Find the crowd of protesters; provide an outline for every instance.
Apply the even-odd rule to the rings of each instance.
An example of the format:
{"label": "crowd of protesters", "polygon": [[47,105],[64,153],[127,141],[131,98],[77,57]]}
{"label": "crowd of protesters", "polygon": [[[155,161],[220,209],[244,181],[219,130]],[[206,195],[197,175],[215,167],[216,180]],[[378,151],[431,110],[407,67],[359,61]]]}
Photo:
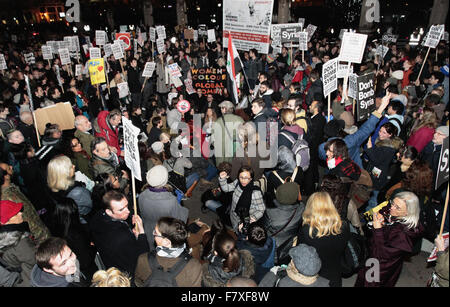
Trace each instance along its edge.
{"label": "crowd of protesters", "polygon": [[[107,69],[109,83],[99,87],[91,85],[89,75],[75,76],[69,65],[62,66],[57,55],[52,61],[43,60],[40,44],[3,42],[0,47],[7,64],[0,81],[0,182],[1,186],[0,223],[0,286],[65,287],[69,286],[208,287],[233,286],[341,287],[343,277],[357,273],[356,286],[395,286],[401,272],[404,259],[420,252],[422,240],[436,241],[439,253],[432,285],[448,286],[448,251],[439,235],[448,183],[435,187],[441,148],[448,135],[448,91],[449,59],[448,46],[441,42],[435,53],[424,62],[425,48],[391,43],[384,59],[374,53],[380,41],[369,37],[362,63],[352,66],[357,75],[375,72],[376,110],[363,122],[355,121],[355,110],[340,78],[338,91],[332,93],[330,111],[323,93],[322,64],[339,56],[341,40],[322,38],[318,32],[310,41],[306,52],[282,48],[281,53],[260,54],[254,49],[239,54],[243,64],[238,101],[234,100],[231,87],[210,92],[200,89],[189,95],[183,81],[191,77],[191,68],[226,68],[227,54],[220,37],[213,43],[186,41],[181,33],[174,33],[176,41],[166,40],[166,52],[159,55],[148,41],[127,52],[123,63],[109,55]],[[143,182],[136,181],[138,211],[133,213],[131,174],[124,161],[122,115],[142,131],[138,142]],[[62,131],[57,124],[48,122],[43,135],[37,135],[32,111],[62,102],[70,102],[75,118],[74,129]],[[341,263],[349,243],[356,234],[367,248],[365,259],[374,258],[380,262],[380,279],[375,281],[367,280],[365,263],[347,272]],[[198,192],[200,184],[208,187],[195,205],[217,219],[211,226],[199,221],[184,204]],[[147,61],[157,62],[153,76],[147,80],[141,74]],[[167,64],[177,63],[182,75],[177,82],[169,73]],[[128,82],[130,94],[120,99],[117,83]],[[190,101],[191,110],[183,114],[175,107],[180,100]],[[276,152],[274,164],[268,167],[261,166],[271,158],[265,154],[269,147]],[[26,64],[24,54],[34,52],[35,63]],[[201,128],[197,132],[192,125],[197,114],[201,119]],[[194,156],[196,138],[201,147],[201,156]],[[179,123],[184,123],[192,129],[186,134]],[[86,44],[86,35],[79,35],[80,45]],[[81,51],[80,63],[90,58]],[[25,76],[29,79],[31,98],[28,93]],[[297,151],[297,144],[306,144],[307,148]],[[443,232],[449,232],[447,215]],[[60,69],[59,81],[56,72],[57,65]]]}

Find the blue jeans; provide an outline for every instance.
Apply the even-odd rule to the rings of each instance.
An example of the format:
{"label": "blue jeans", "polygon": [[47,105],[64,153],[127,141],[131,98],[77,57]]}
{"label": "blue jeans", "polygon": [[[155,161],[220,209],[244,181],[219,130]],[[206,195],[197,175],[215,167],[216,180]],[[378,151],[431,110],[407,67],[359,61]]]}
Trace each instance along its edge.
{"label": "blue jeans", "polygon": [[194,183],[194,182],[199,180],[200,178],[199,174],[197,173],[194,173],[190,174],[190,175],[186,177],[186,188],[189,189]]}
{"label": "blue jeans", "polygon": [[214,165],[210,164],[208,164],[208,166],[206,170],[207,171],[207,175],[206,180],[209,181],[210,181],[217,176],[218,171],[216,167]]}
{"label": "blue jeans", "polygon": [[372,195],[370,199],[368,200],[368,204],[365,211],[367,211],[376,207],[378,204],[377,198],[378,198],[379,191],[375,190],[373,192],[372,190]]}
{"label": "blue jeans", "polygon": [[215,211],[223,205],[219,202],[214,200],[209,200],[205,202],[205,206],[209,209],[215,212],[217,212]]}

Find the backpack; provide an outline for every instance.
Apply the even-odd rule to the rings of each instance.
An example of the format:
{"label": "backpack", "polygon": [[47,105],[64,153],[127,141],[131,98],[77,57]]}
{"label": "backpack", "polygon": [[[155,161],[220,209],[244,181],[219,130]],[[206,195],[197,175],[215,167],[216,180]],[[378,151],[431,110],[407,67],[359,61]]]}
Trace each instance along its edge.
{"label": "backpack", "polygon": [[[284,181],[282,178],[276,171],[273,171],[273,174],[280,180],[281,184],[277,189],[282,185],[295,182],[294,180],[295,180],[298,170],[298,167],[296,167],[292,175],[293,176],[288,176]],[[302,197],[301,196],[300,188],[299,190],[298,201],[301,201]],[[275,192],[276,194],[276,191]]]}
{"label": "backpack", "polygon": [[350,237],[341,259],[342,275],[345,277],[350,276],[364,266],[366,260],[368,256],[368,249],[367,247],[366,238],[358,233],[358,231],[349,223],[345,221],[345,224],[349,225],[350,231]]}
{"label": "backpack", "polygon": [[185,251],[181,254],[177,263],[166,271],[164,269],[157,261],[156,257],[156,253],[154,251],[148,254],[148,259],[151,270],[151,275],[144,284],[144,287],[178,287],[177,283],[175,278],[184,268],[190,260],[193,257]]}
{"label": "backpack", "polygon": [[295,122],[296,122],[301,119],[305,120],[307,127],[307,131],[304,131],[304,135],[303,138],[307,141],[305,142],[311,143],[312,140],[312,136],[313,126],[310,118],[306,116],[298,116],[297,118],[296,116]]}
{"label": "backpack", "polygon": [[305,171],[309,168],[310,160],[310,155],[309,146],[307,141],[303,139],[303,135],[301,135],[296,141],[289,133],[281,132],[280,134],[286,137],[292,144],[291,149],[294,154],[296,158],[296,165],[300,167]]}

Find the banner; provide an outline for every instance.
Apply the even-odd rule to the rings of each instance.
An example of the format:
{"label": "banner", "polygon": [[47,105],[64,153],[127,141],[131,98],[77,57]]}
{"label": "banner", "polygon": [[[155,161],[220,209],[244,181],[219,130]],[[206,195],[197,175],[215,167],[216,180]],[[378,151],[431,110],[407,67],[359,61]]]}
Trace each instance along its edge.
{"label": "banner", "polygon": [[367,39],[367,35],[363,34],[348,32],[344,32],[339,58],[339,61],[357,63],[361,63],[365,49]]}
{"label": "banner", "polygon": [[298,42],[300,38],[300,34],[302,30],[301,24],[297,23],[293,23],[291,24],[275,24],[271,25],[271,33],[273,33],[273,37],[271,38],[275,38],[275,39],[279,37],[279,42],[280,40],[281,44],[287,43]]}
{"label": "banner", "polygon": [[71,64],[71,61],[69,51],[67,48],[63,48],[58,50],[61,62],[61,65],[66,65]]}
{"label": "banner", "polygon": [[444,29],[444,25],[437,25],[435,26],[431,26],[431,27],[426,38],[425,44],[424,45],[425,47],[436,48],[440,41],[443,36],[445,28]]}
{"label": "banner", "polygon": [[338,62],[336,57],[335,59],[331,60],[330,60],[324,64],[323,63],[322,71],[323,89],[324,97],[326,97],[332,93],[333,91],[337,90],[337,68]]}
{"label": "banner", "polygon": [[436,180],[435,189],[437,190],[441,185],[449,180],[449,163],[448,165],[449,159],[449,137],[447,137],[443,142],[440,155],[438,171],[436,176]]}
{"label": "banner", "polygon": [[212,94],[216,94],[216,89],[222,89],[226,88],[227,76],[226,69],[206,68],[202,69],[198,69],[192,68],[191,71],[193,87],[197,90],[201,88],[203,95]]}
{"label": "banner", "polygon": [[156,63],[154,62],[147,62],[145,66],[143,71],[142,76],[147,78],[151,78],[156,66]]}
{"label": "banner", "polygon": [[68,101],[64,103],[58,103],[54,105],[43,108],[39,108],[35,110],[36,123],[40,135],[43,135],[46,127],[46,123],[57,124],[61,130],[69,130],[75,128],[74,124],[75,116],[71,105]]}
{"label": "banner", "polygon": [[140,160],[138,144],[138,137],[140,133],[140,129],[134,126],[131,121],[126,118],[127,117],[122,117],[123,128],[124,148],[124,159],[127,166],[131,171],[133,176],[138,180],[142,182],[141,173]]}
{"label": "banner", "polygon": [[123,49],[126,51],[131,50],[131,37],[130,33],[117,33],[116,36],[116,40],[118,40],[123,41],[124,45]]}
{"label": "banner", "polygon": [[357,78],[357,88],[358,92],[357,103],[357,115],[358,121],[362,121],[370,117],[370,114],[376,109],[375,98],[374,84],[375,78],[375,73],[371,73]]}
{"label": "banner", "polygon": [[92,59],[87,62],[87,64],[91,81],[91,84],[94,85],[107,82],[106,81],[104,59],[102,58],[98,58],[100,59]]}
{"label": "banner", "polygon": [[89,48],[90,59],[96,59],[101,58],[101,52],[100,48],[94,47],[93,48]]}
{"label": "banner", "polygon": [[7,70],[7,64],[5,60],[5,58],[3,54],[0,54],[0,70]]}
{"label": "banner", "polygon": [[262,0],[258,1],[250,0],[223,0],[223,46],[228,46],[228,38],[231,32],[234,44],[238,50],[248,51],[253,48],[262,54],[268,54],[270,41],[270,28],[272,21],[272,16],[274,0]]}

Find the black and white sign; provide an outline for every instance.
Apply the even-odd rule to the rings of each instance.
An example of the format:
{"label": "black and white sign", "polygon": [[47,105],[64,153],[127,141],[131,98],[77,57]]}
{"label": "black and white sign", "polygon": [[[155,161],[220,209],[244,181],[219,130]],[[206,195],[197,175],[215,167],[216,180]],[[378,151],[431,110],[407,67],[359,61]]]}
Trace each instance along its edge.
{"label": "black and white sign", "polygon": [[82,73],[83,65],[81,64],[76,64],[75,67],[75,76],[79,76],[83,74]]}
{"label": "black and white sign", "polygon": [[424,45],[425,47],[436,48],[440,41],[443,37],[445,28],[444,25],[437,25],[435,26],[431,26],[430,31],[429,31]]}
{"label": "black and white sign", "polygon": [[156,29],[154,27],[150,27],[149,36],[151,42],[156,42]]}
{"label": "black and white sign", "polygon": [[24,54],[25,59],[26,63],[30,65],[31,64],[35,64],[35,58],[34,53],[31,52],[31,53]]}
{"label": "black and white sign", "polygon": [[129,94],[129,89],[128,84],[127,82],[124,82],[117,84],[119,94],[119,98],[123,98],[128,96]]}
{"label": "black and white sign", "polygon": [[101,58],[101,52],[100,48],[97,47],[93,47],[89,49],[90,59],[96,59]]}
{"label": "black and white sign", "polygon": [[209,29],[207,33],[208,33],[208,40],[207,38],[208,43],[211,43],[216,41],[215,29]]}
{"label": "black and white sign", "polygon": [[349,70],[348,63],[338,63],[337,79],[338,78],[344,78],[347,76],[348,76],[353,73],[353,66],[351,65]]}
{"label": "black and white sign", "polygon": [[156,30],[158,37],[158,39],[164,39],[162,40],[166,39],[166,31],[164,26],[158,26],[157,25]]}
{"label": "black and white sign", "polygon": [[375,54],[378,55],[379,55],[384,59],[386,55],[389,50],[389,48],[383,45],[379,45],[376,50]]}
{"label": "black and white sign", "polygon": [[323,65],[322,70],[322,74],[323,88],[324,96],[326,97],[332,93],[333,91],[337,90],[337,71],[338,65],[337,58],[330,60],[324,64]]}
{"label": "black and white sign", "polygon": [[299,35],[299,49],[303,51],[307,51],[308,49],[308,33],[306,32],[300,32]]}
{"label": "black and white sign", "polygon": [[310,41],[314,34],[317,29],[317,26],[310,24],[309,24],[306,29],[306,31],[308,34],[308,41]]}
{"label": "black and white sign", "polygon": [[302,30],[301,24],[297,23],[294,23],[290,24],[276,24],[272,25],[272,29],[273,37],[271,38],[275,38],[275,39],[279,37],[279,40],[282,44],[287,43],[298,42],[299,40],[300,33]]}
{"label": "black and white sign", "polygon": [[358,86],[357,81],[358,75],[353,73],[349,75],[348,85],[349,83],[348,90],[348,97],[355,99],[357,99],[358,91]]}
{"label": "black and white sign", "polygon": [[438,189],[441,185],[449,180],[449,137],[445,138],[447,139],[444,139],[441,151],[438,171],[436,177],[436,182],[435,189]]}
{"label": "black and white sign", "polygon": [[49,46],[43,45],[41,48],[44,61],[45,60],[51,60],[53,59],[53,55],[51,49],[51,47]]}
{"label": "black and white sign", "polygon": [[163,54],[165,51],[165,47],[166,47],[164,43],[164,39],[162,38],[158,38],[156,41],[158,53],[161,54]]}
{"label": "black and white sign", "polygon": [[7,70],[7,64],[5,60],[5,58],[3,54],[0,54],[0,70]]}
{"label": "black and white sign", "polygon": [[362,121],[369,118],[370,114],[376,109],[375,98],[375,92],[374,87],[375,75],[374,73],[370,73],[363,76],[358,77],[357,80],[358,93],[357,102],[357,111],[358,121]]}
{"label": "black and white sign", "polygon": [[102,46],[106,44],[107,40],[107,36],[105,31],[100,30],[96,30],[95,33],[95,38],[97,47],[98,46]]}
{"label": "black and white sign", "polygon": [[201,37],[203,37],[208,35],[208,29],[206,25],[204,24],[200,24],[198,27],[198,35]]}
{"label": "black and white sign", "polygon": [[126,118],[127,117],[122,117],[123,128],[124,144],[124,156],[125,162],[127,166],[131,171],[134,176],[137,180],[142,181],[141,174],[140,160],[138,144],[138,137],[140,133],[140,129],[134,126],[131,121]]}
{"label": "black and white sign", "polygon": [[61,63],[61,65],[66,65],[71,64],[70,54],[68,48],[61,48],[63,49],[59,49],[58,52],[60,57]]}
{"label": "black and white sign", "polygon": [[103,48],[104,48],[105,56],[108,57],[113,54],[112,49],[112,45],[110,43],[106,43]]}
{"label": "black and white sign", "polygon": [[154,62],[147,62],[145,66],[143,71],[142,76],[147,78],[151,78],[156,66],[156,63]]}
{"label": "black and white sign", "polygon": [[120,40],[116,40],[111,46],[113,55],[116,60],[124,58],[124,53],[122,45],[122,41]]}
{"label": "black and white sign", "polygon": [[299,17],[298,22],[301,26],[302,30],[304,28],[305,22],[305,18],[300,18]]}
{"label": "black and white sign", "polygon": [[382,42],[385,43],[385,42],[390,43],[388,42],[396,43],[398,39],[398,35],[388,34],[384,34],[382,37]]}
{"label": "black and white sign", "polygon": [[340,49],[339,61],[357,63],[361,63],[365,49],[367,39],[367,35],[363,34],[348,32],[344,32],[341,50]]}

